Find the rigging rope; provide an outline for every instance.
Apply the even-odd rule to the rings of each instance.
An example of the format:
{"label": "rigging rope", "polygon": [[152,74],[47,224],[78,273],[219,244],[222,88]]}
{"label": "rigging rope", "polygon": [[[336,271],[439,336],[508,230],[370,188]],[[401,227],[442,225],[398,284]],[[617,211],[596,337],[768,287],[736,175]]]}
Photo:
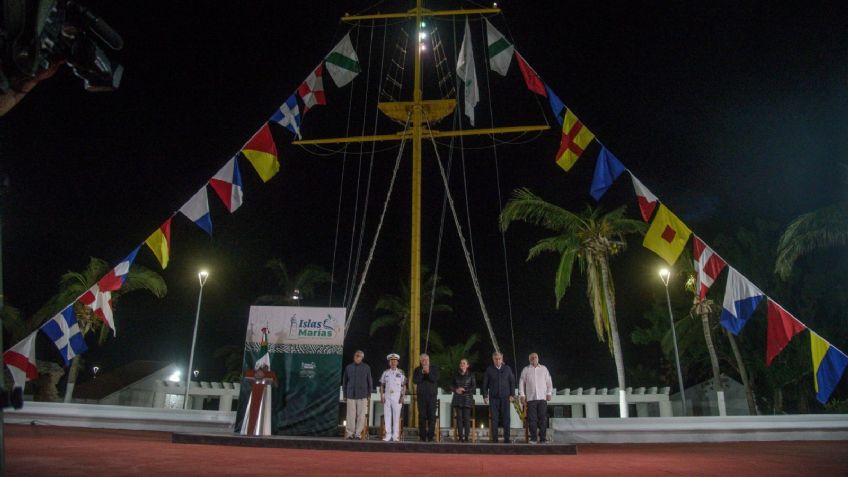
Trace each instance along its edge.
{"label": "rigging rope", "polygon": [[[350,293],[352,294],[355,279],[357,275],[360,261],[368,208],[374,161],[374,156],[372,152],[369,163],[369,167],[361,223],[359,233],[359,238],[352,276],[354,281],[351,282],[351,286]],[[364,101],[362,125],[360,135],[364,137],[366,125],[368,106],[368,85],[370,81],[370,73],[371,57],[373,42],[373,27],[370,33],[368,58],[369,58],[365,84],[366,88]],[[364,151],[365,142],[361,142],[359,153],[361,158]],[[379,115],[379,111],[375,109],[375,130],[376,128],[376,120]],[[375,145],[375,141],[371,141],[372,151]],[[353,234],[352,236],[351,246],[353,246]],[[349,291],[345,291],[346,298]],[[358,204],[358,193],[357,195],[357,206]],[[354,221],[356,216],[356,210],[354,216]],[[373,26],[374,20],[371,21]]]}
{"label": "rigging rope", "polygon": [[[515,374],[518,372],[517,365],[518,363],[515,342],[515,335],[513,321],[510,280],[509,274],[508,257],[505,240],[505,232],[502,228],[500,231],[502,248],[504,260],[504,265],[506,285],[506,293],[508,305],[508,313],[512,343],[513,361],[516,365]],[[503,210],[502,194],[500,182],[499,162],[497,152],[497,146],[494,140],[494,135],[491,135],[493,142],[493,154],[495,169],[498,198],[499,212],[499,217]],[[494,127],[494,123],[489,71],[490,67],[484,67],[487,87],[488,107],[491,127]],[[481,28],[485,37],[486,33],[485,31],[486,27],[485,22],[481,22]]]}
{"label": "rigging rope", "polygon": [[[447,194],[443,198],[440,217],[440,221],[436,255],[434,270],[432,277],[432,284],[430,296],[430,301],[428,309],[428,317],[425,341],[424,353],[428,353],[430,333],[432,320],[433,310],[435,303],[435,296],[438,283],[440,260],[445,219],[447,202]],[[453,154],[451,148],[448,158],[447,177],[450,178],[452,166]],[[453,127],[456,128],[458,113],[455,109],[453,117]],[[451,142],[456,138],[452,137]]]}
{"label": "rigging rope", "polygon": [[445,192],[452,215],[472,280],[481,309],[485,323],[489,332],[492,343],[496,351],[500,351],[488,313],[484,303],[477,275],[474,269],[461,227],[452,196],[450,195],[448,182],[445,170],[442,165],[437,145],[435,141],[429,119],[425,115],[425,121],[427,122],[429,135],[433,145],[437,163],[445,188]]}
{"label": "rigging rope", "polygon": [[[338,241],[344,185],[348,144],[345,144],[342,150],[343,157],[342,160],[342,167],[339,191],[339,198],[337,208],[337,217],[332,258],[330,287],[329,298],[329,302],[328,306],[332,307],[333,288],[335,277],[336,256],[338,245]],[[350,129],[350,122],[354,87],[352,83],[349,92],[349,101],[345,136],[349,135]],[[356,42],[358,46],[359,31],[357,28]],[[347,289],[347,280],[344,288]]]}
{"label": "rigging rope", "polygon": [[[358,158],[357,176],[353,216],[349,252],[344,290],[342,302],[343,306],[347,306],[347,298],[349,290],[348,284],[356,278],[351,276],[352,271],[351,266],[353,258],[353,252],[355,240],[356,224],[356,218],[358,214],[359,199],[361,184],[362,157],[361,154]],[[354,49],[358,48],[359,32],[357,30],[357,37],[354,45]],[[367,95],[368,90],[367,83],[363,85]],[[370,60],[367,67],[370,71]],[[345,134],[349,136],[349,129]],[[364,120],[363,125],[364,128]]]}
{"label": "rigging rope", "polygon": [[[406,141],[406,136],[404,136],[401,141],[400,145],[394,166],[387,194],[375,234],[374,239],[364,266],[362,276],[345,323],[344,335],[346,336],[363,287],[364,286],[380,233],[389,204]],[[408,126],[411,116],[411,110],[407,118],[405,128]]]}

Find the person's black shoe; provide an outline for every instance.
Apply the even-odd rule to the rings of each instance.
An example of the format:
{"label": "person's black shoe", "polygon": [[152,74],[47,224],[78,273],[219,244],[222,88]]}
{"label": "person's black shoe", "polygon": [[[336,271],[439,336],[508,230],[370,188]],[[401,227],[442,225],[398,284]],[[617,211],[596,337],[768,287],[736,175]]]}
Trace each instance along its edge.
{"label": "person's black shoe", "polygon": [[505,444],[510,444],[513,442],[510,440],[506,440],[506,439],[502,442]]}

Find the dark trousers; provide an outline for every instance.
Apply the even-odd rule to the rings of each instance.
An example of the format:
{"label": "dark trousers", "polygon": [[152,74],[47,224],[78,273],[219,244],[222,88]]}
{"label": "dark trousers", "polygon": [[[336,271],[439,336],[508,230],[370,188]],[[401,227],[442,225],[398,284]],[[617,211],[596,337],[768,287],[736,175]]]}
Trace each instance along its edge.
{"label": "dark trousers", "polygon": [[491,431],[491,440],[496,443],[498,439],[498,429],[499,425],[503,427],[504,435],[504,442],[510,442],[510,402],[508,398],[494,398],[490,397],[489,399],[492,424]]}
{"label": "dark trousers", "polygon": [[527,416],[529,435],[529,439],[534,442],[537,438],[537,429],[539,442],[546,442],[547,418],[547,404],[546,400],[533,400],[527,402]]}
{"label": "dark trousers", "polygon": [[457,432],[459,440],[467,441],[469,437],[470,427],[471,408],[467,407],[454,407],[456,419]]}
{"label": "dark trousers", "polygon": [[419,417],[418,418],[420,440],[425,441],[432,441],[435,433],[435,425],[437,400],[435,395],[430,396],[420,395],[417,397]]}

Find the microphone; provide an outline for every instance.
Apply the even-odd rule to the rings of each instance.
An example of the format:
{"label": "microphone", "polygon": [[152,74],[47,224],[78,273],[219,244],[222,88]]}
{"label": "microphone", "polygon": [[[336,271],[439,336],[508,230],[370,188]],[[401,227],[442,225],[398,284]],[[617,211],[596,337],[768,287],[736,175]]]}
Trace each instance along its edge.
{"label": "microphone", "polygon": [[75,7],[93,33],[97,35],[104,43],[114,50],[121,50],[123,47],[123,39],[118,33],[101,18],[97,16],[87,8],[77,3],[69,2],[69,6]]}

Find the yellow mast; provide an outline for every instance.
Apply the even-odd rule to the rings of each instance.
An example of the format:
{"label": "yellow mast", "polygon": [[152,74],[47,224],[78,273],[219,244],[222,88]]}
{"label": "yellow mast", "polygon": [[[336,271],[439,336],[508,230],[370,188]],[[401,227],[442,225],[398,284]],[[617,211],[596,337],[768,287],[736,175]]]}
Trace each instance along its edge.
{"label": "yellow mast", "polygon": [[[403,123],[409,118],[411,123],[409,129],[394,134],[292,141],[294,145],[301,145],[396,140],[412,137],[412,177],[410,282],[409,339],[409,379],[417,363],[420,352],[421,266],[421,184],[422,162],[422,139],[427,135],[446,137],[539,131],[550,129],[547,125],[522,126],[476,129],[460,131],[436,131],[425,127],[426,121],[432,122],[451,114],[456,106],[456,100],[424,100],[422,95],[421,45],[415,45],[413,101],[381,103],[377,106],[385,114]],[[422,0],[416,0],[416,7],[405,13],[399,13],[347,16],[341,18],[345,23],[366,20],[400,18],[414,18],[416,23],[415,39],[420,42],[423,21],[425,17],[471,15],[501,13],[499,8],[490,8],[432,11],[425,9]],[[412,405],[409,412],[410,425],[417,424],[417,407]]]}
{"label": "yellow mast", "polygon": [[[420,45],[422,26],[422,6],[423,0],[416,0],[415,16],[416,24],[413,99],[412,126],[413,130],[412,165],[411,229],[410,310],[409,321],[410,325],[409,338],[409,379],[411,379],[420,350],[420,261],[421,253],[420,240],[421,212],[420,208],[421,196],[421,165],[423,113],[421,82],[421,49]],[[410,409],[410,425],[415,425],[417,418],[417,406],[412,405]]]}

